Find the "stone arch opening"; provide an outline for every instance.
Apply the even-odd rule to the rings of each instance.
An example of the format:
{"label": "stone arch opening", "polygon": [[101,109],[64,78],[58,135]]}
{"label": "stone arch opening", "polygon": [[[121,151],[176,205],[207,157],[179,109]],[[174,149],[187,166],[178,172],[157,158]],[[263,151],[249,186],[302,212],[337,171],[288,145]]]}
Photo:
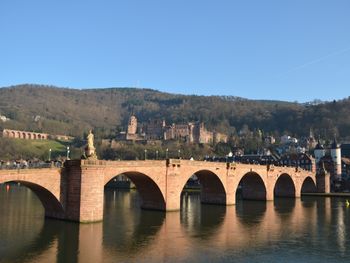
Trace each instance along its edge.
{"label": "stone arch opening", "polygon": [[138,172],[126,172],[112,177],[105,186],[111,183],[117,177],[122,175],[128,178],[135,186],[141,197],[141,208],[145,209],[158,210],[165,211],[166,207],[165,200],[163,195],[157,184],[148,176],[142,173]]}
{"label": "stone arch opening", "polygon": [[264,181],[263,180],[258,173],[250,172],[246,174],[245,174],[240,181],[238,187],[236,191],[236,199],[253,200],[266,200],[266,196],[267,192]]}
{"label": "stone arch opening", "polygon": [[32,134],[28,133],[28,139],[32,139]]}
{"label": "stone arch opening", "polygon": [[32,190],[39,199],[44,208],[45,212],[45,217],[52,218],[60,219],[64,219],[64,210],[60,202],[49,190],[44,187],[34,183],[26,181],[18,180],[11,180],[13,181],[2,182],[5,183],[19,183],[24,186]]}
{"label": "stone arch opening", "polygon": [[314,182],[311,177],[306,177],[304,181],[303,182],[301,189],[301,193],[313,193],[317,192],[317,188]]}
{"label": "stone arch opening", "polygon": [[201,170],[196,172],[187,180],[186,184],[182,187],[182,192],[189,186],[194,185],[194,187],[200,189],[200,197],[201,203],[208,204],[215,204],[226,205],[226,191],[219,177],[215,173],[208,170]]}
{"label": "stone arch opening", "polygon": [[33,134],[33,139],[36,140],[37,139],[37,135],[35,134]]}
{"label": "stone arch opening", "polygon": [[16,138],[16,133],[14,132],[12,132],[12,138]]}
{"label": "stone arch opening", "polygon": [[25,139],[26,139],[26,134],[24,133],[22,133],[22,138]]}
{"label": "stone arch opening", "polygon": [[277,197],[281,197],[294,198],[296,195],[296,191],[294,183],[290,175],[286,174],[281,174],[283,175],[279,176],[275,184],[274,191],[274,196]]}
{"label": "stone arch opening", "polygon": [[17,138],[21,138],[21,133],[19,132],[17,132]]}

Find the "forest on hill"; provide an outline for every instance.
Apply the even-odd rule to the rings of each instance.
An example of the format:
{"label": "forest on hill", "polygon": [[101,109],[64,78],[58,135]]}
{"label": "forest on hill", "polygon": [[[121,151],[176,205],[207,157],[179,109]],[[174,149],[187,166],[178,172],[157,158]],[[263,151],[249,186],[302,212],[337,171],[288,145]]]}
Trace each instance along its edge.
{"label": "forest on hill", "polygon": [[350,139],[350,99],[348,98],[342,100],[320,103],[316,105],[277,101],[251,100],[237,97],[219,96],[205,96],[170,94],[149,89],[123,88],[79,89],[58,88],[53,86],[33,85],[20,85],[0,88],[0,114],[11,119],[6,122],[0,122],[0,129],[7,128],[44,132],[52,134],[64,134],[81,137],[92,127],[95,131],[96,138],[113,138],[117,132],[126,127],[128,119],[131,113],[135,114],[141,124],[153,119],[165,119],[168,124],[192,121],[203,121],[208,129],[223,132],[227,134],[236,135],[241,131],[255,131],[259,129],[266,135],[273,135],[277,136],[287,133],[294,136],[302,136],[307,135],[312,127],[314,134],[330,140],[335,134],[343,141]]}

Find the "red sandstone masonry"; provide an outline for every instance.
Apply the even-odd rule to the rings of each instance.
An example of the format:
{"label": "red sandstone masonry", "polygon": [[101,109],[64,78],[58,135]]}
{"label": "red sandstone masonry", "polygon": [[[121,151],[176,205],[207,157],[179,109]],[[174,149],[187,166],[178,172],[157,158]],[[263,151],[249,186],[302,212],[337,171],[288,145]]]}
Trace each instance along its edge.
{"label": "red sandstone masonry", "polygon": [[[91,222],[103,220],[104,186],[117,175],[123,174],[129,177],[135,184],[143,200],[142,208],[171,211],[179,210],[181,193],[188,179],[194,174],[198,176],[202,185],[201,201],[207,203],[230,205],[235,204],[236,192],[238,186],[241,181],[248,186],[244,193],[244,197],[251,199],[273,200],[275,187],[279,187],[277,193],[283,195],[292,195],[291,187],[295,189],[294,196],[299,197],[303,185],[307,177],[314,185],[317,179],[313,173],[295,168],[281,167],[271,167],[260,165],[232,164],[171,159],[167,161],[94,161],[88,160],[66,161],[64,169],[8,170],[0,170],[0,183],[11,181],[19,181],[29,186],[35,184],[48,191],[59,201],[65,214],[57,212],[57,207],[48,205],[52,200],[43,192],[37,191],[48,210],[47,215],[63,219],[81,222]],[[320,191],[327,191],[327,185],[324,181],[327,177],[318,178],[317,185]]]}

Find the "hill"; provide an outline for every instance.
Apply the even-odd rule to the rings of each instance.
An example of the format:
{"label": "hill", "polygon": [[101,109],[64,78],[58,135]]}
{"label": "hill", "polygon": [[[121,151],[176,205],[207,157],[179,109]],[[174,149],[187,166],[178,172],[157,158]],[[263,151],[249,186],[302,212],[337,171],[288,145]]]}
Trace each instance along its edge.
{"label": "hill", "polygon": [[315,133],[330,138],[336,133],[343,139],[349,139],[350,133],[350,98],[338,101],[326,102],[314,105],[279,101],[252,100],[235,97],[219,96],[204,96],[171,94],[148,89],[122,88],[87,89],[81,90],[38,85],[19,85],[15,86],[0,88],[0,114],[12,119],[7,122],[0,122],[0,128],[9,128],[42,132],[53,134],[65,134],[75,136],[82,136],[89,128],[94,128],[98,138],[114,136],[117,130],[126,126],[128,118],[132,112],[136,115],[140,123],[144,123],[151,119],[164,118],[168,123],[194,121],[203,121],[209,129],[234,134],[241,130],[252,130],[261,129],[266,134],[272,134],[279,135],[286,132],[296,136],[307,135],[312,127]]}
{"label": "hill", "polygon": [[[28,159],[32,159],[37,158],[43,160],[47,160],[51,157],[52,159],[56,159],[60,157],[66,157],[66,146],[70,145],[69,142],[65,142],[50,140],[45,140],[41,141],[37,140],[28,140],[16,139],[0,138],[0,160],[11,160]],[[81,150],[75,148],[71,150],[70,156],[76,158],[81,156]],[[51,156],[49,153],[49,149],[51,149]]]}

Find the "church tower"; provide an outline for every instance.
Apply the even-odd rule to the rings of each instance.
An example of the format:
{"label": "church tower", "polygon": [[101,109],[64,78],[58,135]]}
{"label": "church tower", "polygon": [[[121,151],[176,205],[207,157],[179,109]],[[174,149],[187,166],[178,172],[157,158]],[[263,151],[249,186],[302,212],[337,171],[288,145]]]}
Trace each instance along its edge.
{"label": "church tower", "polygon": [[340,147],[335,138],[331,146],[331,157],[333,161],[334,169],[334,178],[337,180],[341,180],[342,171],[341,164],[341,151]]}

